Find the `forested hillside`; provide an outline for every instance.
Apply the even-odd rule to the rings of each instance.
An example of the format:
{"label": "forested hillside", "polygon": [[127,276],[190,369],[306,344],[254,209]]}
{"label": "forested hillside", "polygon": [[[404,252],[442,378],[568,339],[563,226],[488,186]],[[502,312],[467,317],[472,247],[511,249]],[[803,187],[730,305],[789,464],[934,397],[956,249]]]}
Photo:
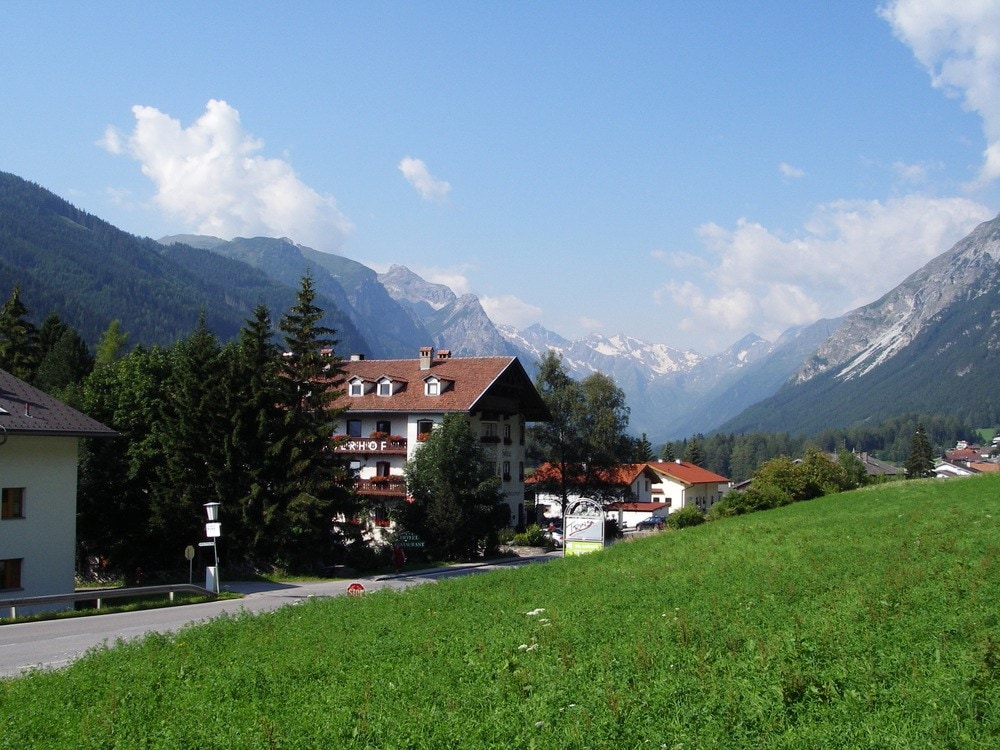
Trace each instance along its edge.
{"label": "forested hillside", "polygon": [[[202,312],[209,328],[223,340],[232,340],[259,302],[276,311],[294,304],[295,288],[271,281],[262,272],[205,250],[177,245],[165,247],[148,238],[137,238],[75,207],[41,187],[10,174],[0,172],[0,296],[6,297],[16,285],[21,288],[21,297],[36,323],[52,312],[72,326],[92,346],[113,320],[120,320],[131,344],[170,344],[193,331]],[[318,294],[318,303],[326,312],[324,323],[335,330],[344,347],[363,351],[366,345],[351,323],[331,301]]]}

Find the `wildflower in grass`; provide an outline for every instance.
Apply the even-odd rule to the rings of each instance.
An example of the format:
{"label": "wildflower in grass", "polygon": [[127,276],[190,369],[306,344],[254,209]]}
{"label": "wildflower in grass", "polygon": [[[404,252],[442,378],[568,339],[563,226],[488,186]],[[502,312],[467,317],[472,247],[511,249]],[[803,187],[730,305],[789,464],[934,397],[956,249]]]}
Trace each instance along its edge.
{"label": "wildflower in grass", "polygon": [[526,613],[527,616],[536,616],[547,611],[543,608],[537,608],[533,610]]}

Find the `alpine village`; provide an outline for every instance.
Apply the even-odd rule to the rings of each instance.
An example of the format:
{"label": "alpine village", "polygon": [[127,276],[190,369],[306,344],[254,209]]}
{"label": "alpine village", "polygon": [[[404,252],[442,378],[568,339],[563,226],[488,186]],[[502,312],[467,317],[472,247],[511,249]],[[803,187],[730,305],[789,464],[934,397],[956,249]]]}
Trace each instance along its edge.
{"label": "alpine village", "polygon": [[[1000,521],[1000,218],[983,224],[879,300],[776,342],[742,341],[703,370],[698,391],[649,372],[618,383],[614,373],[635,357],[603,353],[605,368],[580,367],[588,341],[547,344],[539,326],[517,331],[492,324],[480,304],[396,266],[386,273],[282,239],[181,236],[153,240],[124,233],[28,180],[0,173],[0,477],[0,636],[27,621],[107,611],[130,601],[157,607],[142,592],[188,583],[183,606],[193,608],[287,581],[351,584],[364,600],[337,597],[336,627],[312,604],[276,610],[275,635],[234,647],[203,643],[199,626],[158,637],[166,673],[134,683],[146,706],[155,702],[140,685],[200,684],[196,658],[217,647],[237,661],[284,650],[290,638],[317,660],[315,680],[303,663],[205,683],[192,697],[229,694],[224,722],[179,722],[189,734],[150,729],[126,709],[120,725],[107,713],[107,741],[85,730],[93,747],[794,747],[915,747],[917,734],[948,738],[952,721],[968,740],[924,746],[985,747],[1000,735],[1000,714],[969,718],[996,700],[1000,641],[995,602],[976,610],[1000,585],[996,535]],[[330,696],[328,728],[311,733],[271,704],[241,710],[264,699],[238,680],[281,687],[284,705],[320,706],[304,692]],[[894,683],[874,652],[838,662],[842,626],[860,643],[884,628],[907,665]],[[870,712],[904,724],[901,743],[830,741],[839,725]],[[13,717],[15,689],[42,670],[0,682],[0,747],[63,746],[53,734],[36,746]],[[901,628],[932,577],[954,597],[921,637]],[[436,571],[506,563],[503,571],[385,595],[372,590]],[[969,561],[957,553],[936,565],[938,545],[968,547],[951,529],[974,523],[985,543]],[[478,686],[489,721],[465,724],[452,717],[475,714],[464,691],[446,698],[466,678]],[[290,608],[331,641],[306,648],[283,612]],[[758,744],[762,737],[792,737],[800,720],[815,727],[815,744]],[[356,659],[368,676],[338,677],[326,647]],[[849,615],[831,608],[829,628],[820,624],[828,592],[860,602]],[[259,626],[235,615],[216,624],[226,642]],[[943,696],[957,713],[937,721],[928,695]],[[776,642],[753,617],[790,623]],[[901,694],[910,679],[925,701],[915,713]],[[587,630],[585,612],[614,612],[598,632]],[[374,691],[384,725],[362,706]],[[392,702],[403,695],[408,719],[394,713]],[[668,725],[669,744],[646,742]],[[418,629],[443,618],[434,636]],[[756,695],[760,706],[732,708]],[[111,658],[123,643],[90,658]],[[921,667],[901,653],[919,650]],[[868,546],[897,538],[892,550]],[[648,704],[657,721],[638,718]]]}

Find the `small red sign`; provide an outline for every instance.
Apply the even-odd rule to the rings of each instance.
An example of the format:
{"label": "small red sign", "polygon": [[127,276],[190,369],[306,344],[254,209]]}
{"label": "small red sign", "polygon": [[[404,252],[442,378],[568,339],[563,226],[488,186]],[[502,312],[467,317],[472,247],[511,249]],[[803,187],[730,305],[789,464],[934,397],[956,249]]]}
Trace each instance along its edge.
{"label": "small red sign", "polygon": [[365,589],[363,585],[357,582],[355,582],[350,584],[347,588],[347,594],[351,596],[360,596],[365,593]]}

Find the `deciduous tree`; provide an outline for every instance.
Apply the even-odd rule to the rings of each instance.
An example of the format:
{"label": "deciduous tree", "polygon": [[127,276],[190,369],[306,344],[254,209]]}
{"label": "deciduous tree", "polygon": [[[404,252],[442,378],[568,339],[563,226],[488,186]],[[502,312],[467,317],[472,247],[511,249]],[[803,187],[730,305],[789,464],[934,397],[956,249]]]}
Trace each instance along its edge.
{"label": "deciduous tree", "polygon": [[482,445],[464,416],[449,413],[421,445],[404,470],[412,502],[405,503],[398,512],[398,520],[404,529],[414,532],[423,538],[431,555],[444,559],[462,559],[476,556],[481,546],[488,548],[496,547],[499,530],[505,526],[509,511],[503,495],[499,478],[490,466]]}

